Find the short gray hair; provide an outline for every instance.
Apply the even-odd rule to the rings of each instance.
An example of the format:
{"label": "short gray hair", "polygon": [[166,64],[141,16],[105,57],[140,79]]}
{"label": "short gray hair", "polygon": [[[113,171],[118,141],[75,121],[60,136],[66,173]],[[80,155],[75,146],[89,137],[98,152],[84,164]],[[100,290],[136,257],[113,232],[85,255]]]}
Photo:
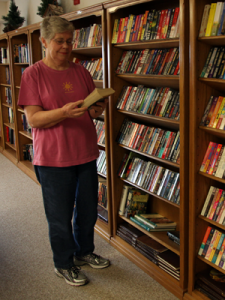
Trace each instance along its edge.
{"label": "short gray hair", "polygon": [[40,41],[42,37],[49,42],[50,40],[54,38],[55,34],[64,32],[69,31],[73,34],[75,29],[72,23],[65,19],[58,16],[52,16],[48,17],[45,17],[42,22],[41,24],[40,33]]}

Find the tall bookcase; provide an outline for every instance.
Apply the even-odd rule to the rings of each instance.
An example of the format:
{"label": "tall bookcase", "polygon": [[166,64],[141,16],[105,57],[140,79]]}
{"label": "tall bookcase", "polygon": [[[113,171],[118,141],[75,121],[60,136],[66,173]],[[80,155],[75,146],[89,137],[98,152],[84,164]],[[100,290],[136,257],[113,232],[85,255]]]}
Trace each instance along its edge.
{"label": "tall bookcase", "polygon": [[216,46],[225,46],[225,36],[198,37],[204,8],[205,4],[211,4],[212,1],[202,0],[190,0],[190,91],[190,161],[190,196],[189,219],[189,268],[188,291],[184,299],[209,299],[195,288],[196,275],[202,271],[208,271],[214,268],[225,274],[225,271],[198,255],[199,249],[208,226],[212,226],[224,233],[225,227],[213,221],[201,216],[201,211],[208,192],[211,186],[224,189],[225,180],[200,172],[200,167],[210,141],[223,144],[225,140],[225,132],[221,130],[200,126],[201,120],[208,102],[211,95],[216,96],[225,96],[225,89],[224,80],[211,78],[199,78],[207,58],[210,48]]}
{"label": "tall bookcase", "polygon": [[[112,245],[146,272],[180,299],[182,299],[183,295],[187,288],[188,254],[188,221],[189,181],[188,183],[189,163],[188,151],[189,141],[188,137],[189,131],[189,111],[188,107],[189,97],[189,74],[188,67],[189,63],[188,50],[189,10],[188,1],[149,1],[145,0],[137,1],[120,1],[104,3],[107,13],[107,29],[109,86],[116,90],[115,94],[111,97],[110,106],[110,141],[112,197],[113,233],[111,240]],[[169,240],[165,232],[149,233],[137,225],[132,224],[146,234],[165,246],[180,257],[180,280],[178,281],[143,256],[131,246],[116,234],[119,223],[124,222],[132,223],[128,218],[118,215],[123,184],[127,182],[118,177],[117,173],[122,159],[125,152],[134,151],[127,147],[117,144],[115,141],[124,119],[128,117],[130,120],[151,126],[156,126],[177,131],[180,130],[180,140],[181,146],[180,161],[180,165],[171,163],[143,153],[138,153],[149,160],[169,169],[180,173],[180,205],[174,204],[149,192],[150,194],[150,205],[151,211],[155,211],[177,222],[177,228],[180,232],[180,247]],[[147,41],[112,44],[112,33],[115,19],[128,17],[130,13],[135,15],[144,14],[146,10],[155,9],[161,9],[180,7],[180,38],[152,40]],[[117,100],[124,85],[137,85],[139,84],[153,88],[160,86],[167,86],[179,90],[180,94],[180,121],[172,121],[168,119],[119,110],[116,109]],[[171,48],[174,47],[179,47],[180,55],[180,76],[145,75],[125,74],[116,75],[115,71],[123,51],[126,50],[132,50],[166,48]],[[131,182],[126,183],[134,186]]]}
{"label": "tall bookcase", "polygon": [[[9,122],[8,121],[8,109],[11,108],[12,110],[12,105],[7,103],[6,100],[6,88],[11,88],[11,83],[7,82],[6,69],[10,70],[9,69],[9,65],[10,66],[9,62],[6,63],[2,61],[0,65],[0,150],[1,152],[6,149],[11,149],[11,144],[6,143],[6,128]],[[0,48],[6,48],[9,56],[9,52],[8,37],[6,34],[2,34],[1,36],[0,34]],[[10,151],[13,152],[13,150]]]}
{"label": "tall bookcase", "polygon": [[[75,29],[79,29],[88,27],[94,24],[98,24],[102,26],[102,46],[87,47],[77,48],[72,51],[72,55],[71,59],[76,58],[83,60],[87,60],[96,59],[102,58],[103,78],[102,80],[94,80],[95,86],[98,88],[107,88],[107,80],[106,57],[106,26],[105,11],[103,8],[102,4],[98,4],[86,8],[81,10],[76,11],[63,15],[66,19],[73,23]],[[112,203],[111,194],[111,168],[109,148],[109,105],[108,105],[103,115],[97,118],[105,123],[105,145],[99,144],[99,149],[105,151],[106,155],[107,175],[99,174],[99,176],[105,178],[107,183],[108,212],[108,222],[98,218],[95,228],[96,232],[107,241],[109,241],[112,234],[111,201]]]}

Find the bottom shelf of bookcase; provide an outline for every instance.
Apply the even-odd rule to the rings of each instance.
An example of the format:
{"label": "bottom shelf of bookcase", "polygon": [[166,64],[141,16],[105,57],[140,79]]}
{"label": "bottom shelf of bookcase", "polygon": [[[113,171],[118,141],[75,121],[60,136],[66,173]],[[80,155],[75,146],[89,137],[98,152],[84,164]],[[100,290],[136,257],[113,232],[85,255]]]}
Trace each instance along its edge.
{"label": "bottom shelf of bookcase", "polygon": [[36,177],[34,170],[34,168],[31,162],[26,160],[22,161],[19,161],[17,166],[28,176],[38,184],[39,184],[39,183]]}
{"label": "bottom shelf of bookcase", "polygon": [[105,223],[106,222],[99,220],[101,219],[97,219],[97,221],[95,225],[95,232],[105,240],[108,242],[110,241],[111,236],[109,228],[109,224]]}
{"label": "bottom shelf of bookcase", "polygon": [[158,282],[163,286],[169,291],[174,294],[177,298],[182,299],[183,299],[183,295],[185,291],[180,287],[180,282],[162,270],[136,250],[130,245],[118,236],[113,236],[110,241],[110,244],[116,249],[140,268],[146,273]]}
{"label": "bottom shelf of bookcase", "polygon": [[186,300],[210,300],[210,298],[209,298],[205,295],[203,294],[199,291],[198,290],[194,290],[192,293],[192,295],[191,295],[187,293],[185,293],[183,299]]}
{"label": "bottom shelf of bookcase", "polygon": [[5,149],[2,151],[3,155],[7,157],[10,161],[16,165],[18,161],[16,156],[16,152],[12,149],[10,148],[6,148],[8,149]]}

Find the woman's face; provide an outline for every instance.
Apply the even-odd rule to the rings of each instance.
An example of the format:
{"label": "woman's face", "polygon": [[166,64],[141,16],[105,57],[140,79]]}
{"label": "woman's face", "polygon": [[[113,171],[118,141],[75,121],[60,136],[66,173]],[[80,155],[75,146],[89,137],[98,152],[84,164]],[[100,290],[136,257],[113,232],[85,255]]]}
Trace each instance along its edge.
{"label": "woman's face", "polygon": [[46,48],[48,53],[47,55],[47,59],[49,55],[49,58],[57,63],[59,63],[68,62],[72,49],[73,34],[70,32],[65,32],[63,33],[59,33],[55,34],[54,38],[48,43],[45,41],[44,45]]}

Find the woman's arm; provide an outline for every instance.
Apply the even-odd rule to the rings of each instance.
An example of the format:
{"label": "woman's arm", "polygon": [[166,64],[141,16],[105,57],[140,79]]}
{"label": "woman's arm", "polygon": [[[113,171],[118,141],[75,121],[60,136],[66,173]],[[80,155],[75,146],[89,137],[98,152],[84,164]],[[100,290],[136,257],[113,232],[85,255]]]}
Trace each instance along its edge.
{"label": "woman's arm", "polygon": [[67,118],[77,118],[83,115],[87,109],[87,107],[79,108],[78,105],[82,104],[84,100],[78,100],[80,101],[68,103],[61,108],[56,109],[47,111],[44,111],[42,107],[33,105],[24,106],[24,110],[27,120],[29,124],[32,128],[48,128],[53,126]]}

